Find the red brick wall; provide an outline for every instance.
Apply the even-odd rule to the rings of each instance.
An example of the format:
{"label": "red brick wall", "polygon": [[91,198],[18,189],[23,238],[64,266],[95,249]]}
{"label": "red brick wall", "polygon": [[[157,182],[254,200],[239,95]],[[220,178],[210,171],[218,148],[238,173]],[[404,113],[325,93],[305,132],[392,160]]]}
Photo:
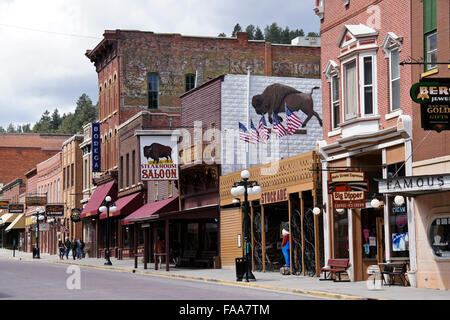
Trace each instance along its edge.
{"label": "red brick wall", "polygon": [[[362,0],[360,1],[351,1],[349,6],[345,7],[342,1],[325,1],[324,16],[321,25],[321,41],[322,45],[321,58],[321,70],[325,69],[330,59],[340,64],[338,57],[340,53],[337,41],[345,25],[354,25],[363,24],[373,27],[375,11],[368,10],[370,5],[376,5],[379,10],[379,28],[375,28],[378,33],[377,42],[378,47],[377,56],[378,113],[381,117],[380,122],[380,129],[385,129],[396,125],[397,117],[387,120],[384,116],[390,112],[389,71],[389,59],[387,59],[381,46],[388,32],[393,32],[398,36],[403,38],[403,43],[400,55],[400,62],[411,57],[411,7],[409,1],[387,0]],[[324,138],[329,144],[335,142],[339,136],[329,138],[327,134],[331,129],[331,116],[330,85],[326,76],[322,73],[323,126],[324,130]],[[400,67],[401,91],[401,107],[403,114],[412,115],[412,104],[409,94],[412,70],[411,66],[406,65]],[[341,89],[340,94],[340,107],[343,108]],[[342,69],[340,69],[340,77],[342,77]]]}

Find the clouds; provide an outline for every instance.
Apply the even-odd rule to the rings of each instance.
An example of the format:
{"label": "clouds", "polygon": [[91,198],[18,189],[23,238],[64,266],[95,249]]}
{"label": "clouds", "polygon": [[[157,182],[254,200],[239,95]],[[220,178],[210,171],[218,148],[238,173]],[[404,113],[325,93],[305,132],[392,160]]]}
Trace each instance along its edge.
{"label": "clouds", "polygon": [[179,33],[184,35],[215,36],[224,31],[229,37],[235,24],[239,23],[244,29],[249,23],[262,28],[276,21],[279,26],[293,29],[302,28],[306,31],[319,31],[319,19],[313,13],[313,0],[285,0],[282,5],[277,1],[262,0],[258,1],[176,0],[130,0],[125,2],[120,0],[98,1],[82,0],[0,0],[0,38],[2,42],[0,53],[0,126],[6,127],[10,123],[34,123],[38,121],[43,111],[58,108],[61,113],[73,112],[78,97],[86,92],[95,104],[98,100],[97,87],[97,75],[94,67],[84,54],[87,49],[93,49],[102,38],[104,30],[129,29],[151,31],[158,33]]}

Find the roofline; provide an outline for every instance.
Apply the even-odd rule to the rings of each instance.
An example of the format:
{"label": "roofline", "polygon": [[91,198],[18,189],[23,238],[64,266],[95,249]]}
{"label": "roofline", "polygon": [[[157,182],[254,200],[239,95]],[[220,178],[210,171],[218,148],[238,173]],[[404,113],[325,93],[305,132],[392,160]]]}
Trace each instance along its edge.
{"label": "roofline", "polygon": [[186,92],[179,96],[181,98],[194,92],[195,92],[201,88],[202,88],[220,79],[222,83],[224,80],[225,74],[223,74],[221,75],[216,77],[204,83],[199,86],[192,89]]}

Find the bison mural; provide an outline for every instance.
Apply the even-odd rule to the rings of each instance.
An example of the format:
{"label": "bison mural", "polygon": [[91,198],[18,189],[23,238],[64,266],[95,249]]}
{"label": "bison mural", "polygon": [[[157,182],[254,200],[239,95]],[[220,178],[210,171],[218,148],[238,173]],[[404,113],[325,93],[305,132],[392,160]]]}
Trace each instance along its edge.
{"label": "bison mural", "polygon": [[272,115],[273,111],[278,117],[278,113],[285,112],[285,103],[291,111],[296,111],[300,110],[308,116],[303,122],[302,126],[304,128],[313,115],[318,119],[320,126],[322,126],[322,121],[318,113],[314,111],[314,105],[312,97],[312,94],[315,89],[319,89],[319,87],[313,87],[310,93],[304,93],[296,89],[286,85],[276,83],[266,87],[262,94],[253,96],[252,100],[252,104],[257,114],[263,115],[267,113],[269,122],[273,123]]}
{"label": "bison mural", "polygon": [[144,155],[147,159],[152,158],[155,163],[159,163],[160,158],[164,158],[172,160],[171,157],[172,152],[172,148],[158,143],[153,143],[149,146],[144,146]]}

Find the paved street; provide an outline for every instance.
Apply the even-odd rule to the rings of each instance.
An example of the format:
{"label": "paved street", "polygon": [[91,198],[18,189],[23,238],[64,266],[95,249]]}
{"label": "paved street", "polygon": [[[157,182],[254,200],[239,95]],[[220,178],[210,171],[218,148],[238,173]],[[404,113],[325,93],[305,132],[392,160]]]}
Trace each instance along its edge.
{"label": "paved street", "polygon": [[[317,300],[321,298],[296,294],[284,293],[255,288],[246,288],[194,281],[182,279],[166,278],[129,272],[118,272],[81,267],[74,265],[64,265],[0,259],[0,299],[10,299],[19,300],[26,299],[65,300],[69,299],[106,300],[119,300],[123,299],[132,300],[252,300]],[[79,281],[75,278],[79,269]],[[79,282],[79,289],[76,287]]]}

